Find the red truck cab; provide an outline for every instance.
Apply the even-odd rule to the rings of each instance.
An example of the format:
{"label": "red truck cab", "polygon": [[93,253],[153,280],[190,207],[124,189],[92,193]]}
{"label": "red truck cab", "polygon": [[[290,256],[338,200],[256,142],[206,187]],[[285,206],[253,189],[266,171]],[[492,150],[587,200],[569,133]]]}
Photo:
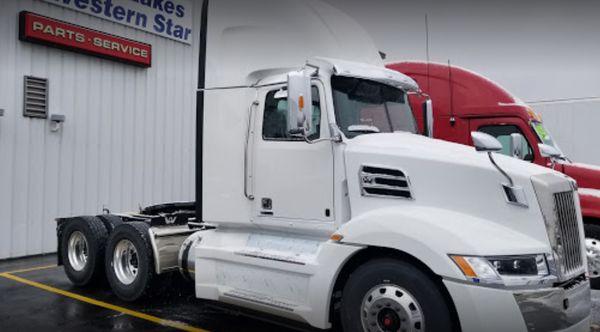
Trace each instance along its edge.
{"label": "red truck cab", "polygon": [[[578,183],[582,212],[584,219],[590,276],[593,288],[600,288],[600,167],[572,162],[564,155],[554,162],[548,158],[543,157],[538,146],[539,143],[549,145],[560,151],[559,147],[543,124],[541,117],[530,107],[496,83],[474,72],[459,67],[436,63],[416,62],[401,62],[387,65],[388,68],[398,71],[415,79],[423,91],[430,96],[433,104],[433,137],[467,145],[473,145],[470,133],[474,131],[481,131],[496,137],[503,145],[502,153],[511,155],[510,142],[511,134],[517,133],[523,135],[523,159],[547,167],[551,167],[575,179]],[[424,128],[424,113],[422,109],[423,98],[413,94],[410,98],[411,107],[420,128]]]}

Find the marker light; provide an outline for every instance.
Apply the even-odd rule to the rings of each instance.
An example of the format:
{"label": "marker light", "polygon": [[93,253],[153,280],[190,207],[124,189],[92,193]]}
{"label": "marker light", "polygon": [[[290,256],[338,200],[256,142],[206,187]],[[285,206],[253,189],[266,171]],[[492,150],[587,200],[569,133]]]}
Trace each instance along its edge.
{"label": "marker light", "polygon": [[304,108],[305,107],[304,96],[300,95],[298,101],[299,111],[302,111]]}
{"label": "marker light", "polygon": [[330,239],[335,242],[340,242],[343,238],[343,236],[337,233],[335,233],[330,236]]}
{"label": "marker light", "polygon": [[450,256],[452,259],[458,266],[461,270],[465,276],[472,278],[477,278],[477,275],[473,270],[469,264],[464,257],[460,256]]}

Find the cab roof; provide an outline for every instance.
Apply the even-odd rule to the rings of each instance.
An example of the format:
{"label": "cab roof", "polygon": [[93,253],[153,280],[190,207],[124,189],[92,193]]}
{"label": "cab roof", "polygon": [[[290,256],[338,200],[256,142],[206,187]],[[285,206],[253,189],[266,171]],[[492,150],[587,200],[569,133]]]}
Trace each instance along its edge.
{"label": "cab roof", "polygon": [[436,111],[444,115],[452,115],[460,117],[496,116],[516,115],[528,119],[532,118],[532,109],[518,98],[513,95],[497,83],[475,72],[456,66],[450,66],[446,64],[415,61],[408,61],[389,64],[385,67],[398,71],[415,79],[424,92],[431,95]]}

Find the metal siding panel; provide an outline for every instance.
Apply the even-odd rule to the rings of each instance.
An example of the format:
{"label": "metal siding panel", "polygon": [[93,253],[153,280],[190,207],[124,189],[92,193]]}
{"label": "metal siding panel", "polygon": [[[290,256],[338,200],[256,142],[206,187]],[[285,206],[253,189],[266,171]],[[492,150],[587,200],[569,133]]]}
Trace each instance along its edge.
{"label": "metal siding panel", "polygon": [[[5,2],[0,17],[0,37],[4,46],[0,56],[0,107],[6,110],[4,117],[0,118],[0,153],[7,161],[0,163],[0,225],[5,231],[0,233],[0,259],[55,251],[56,246],[54,217],[78,214],[98,214],[104,205],[113,211],[137,209],[138,204],[145,205],[173,200],[194,200],[195,93],[198,45],[189,46],[130,28],[41,2],[12,0]],[[142,69],[102,59],[18,41],[17,19],[19,10],[29,10],[73,23],[153,44],[153,68]],[[63,114],[67,117],[61,132],[51,133],[48,120],[24,118],[21,114],[23,93],[22,88],[23,75],[35,75],[49,79],[49,114]],[[194,7],[194,17],[199,17],[200,5]],[[198,34],[199,22],[195,22],[195,40]]]}
{"label": "metal siding panel", "polygon": [[542,115],[544,123],[551,133],[554,139],[566,155],[575,162],[579,162],[597,165],[600,165],[600,156],[596,144],[600,139],[600,133],[596,128],[598,123],[600,123],[600,99],[591,99],[589,100],[581,101],[546,103],[532,104],[533,109]]}
{"label": "metal siding panel", "polygon": [[16,35],[16,19],[11,17],[10,13],[16,12],[16,2],[12,1],[7,3],[0,13],[0,37],[3,42],[3,50],[0,54],[0,107],[5,110],[3,117],[0,117],[0,152],[3,162],[0,162],[0,226],[3,230],[0,234],[0,258],[11,256],[13,227],[12,216],[12,207],[13,183],[14,179],[13,174],[13,163],[15,127],[16,115],[16,102],[15,98],[17,94],[16,90],[15,79],[17,75],[15,66],[16,60],[16,49],[17,43],[12,36]]}

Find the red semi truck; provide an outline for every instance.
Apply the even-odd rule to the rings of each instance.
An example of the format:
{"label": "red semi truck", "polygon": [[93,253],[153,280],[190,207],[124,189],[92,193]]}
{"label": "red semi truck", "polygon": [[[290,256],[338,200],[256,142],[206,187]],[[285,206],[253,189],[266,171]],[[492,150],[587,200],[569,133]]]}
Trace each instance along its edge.
{"label": "red semi truck", "polygon": [[[410,96],[410,103],[420,128],[427,134],[428,121],[432,137],[473,146],[471,131],[481,131],[496,137],[503,145],[502,153],[520,158],[533,163],[553,168],[575,179],[578,183],[582,212],[584,219],[589,272],[593,288],[600,289],[600,167],[574,162],[562,153],[543,123],[541,117],[530,107],[496,83],[478,74],[460,67],[437,63],[415,62],[402,62],[387,64],[388,68],[398,71],[415,79],[426,94],[430,96],[435,109],[428,117],[423,98],[416,95]],[[560,153],[560,157],[552,158],[545,157],[541,149],[548,146],[552,147]]]}

